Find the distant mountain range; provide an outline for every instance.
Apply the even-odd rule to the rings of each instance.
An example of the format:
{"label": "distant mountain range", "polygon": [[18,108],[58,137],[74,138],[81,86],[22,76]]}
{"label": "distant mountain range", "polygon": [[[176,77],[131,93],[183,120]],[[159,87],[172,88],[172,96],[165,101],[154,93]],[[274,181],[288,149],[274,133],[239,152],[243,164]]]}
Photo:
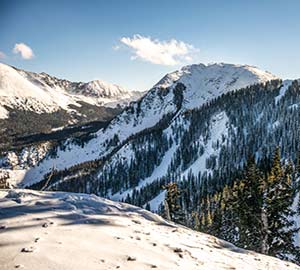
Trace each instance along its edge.
{"label": "distant mountain range", "polygon": [[[72,125],[79,125],[95,121],[107,121],[117,114],[132,101],[141,97],[143,93],[136,91],[130,91],[116,85],[97,80],[86,83],[80,82],[73,82],[51,76],[45,73],[35,73],[22,70],[0,63],[0,134],[5,136],[5,139],[14,139],[34,134],[47,133]],[[2,138],[1,142],[6,143]]]}

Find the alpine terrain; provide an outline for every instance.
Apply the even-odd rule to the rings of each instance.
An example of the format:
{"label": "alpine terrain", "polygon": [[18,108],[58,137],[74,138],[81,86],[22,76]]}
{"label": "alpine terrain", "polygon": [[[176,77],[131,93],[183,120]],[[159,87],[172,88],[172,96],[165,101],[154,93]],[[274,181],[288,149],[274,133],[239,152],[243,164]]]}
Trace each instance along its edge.
{"label": "alpine terrain", "polygon": [[274,258],[238,248],[227,242],[206,234],[197,232],[163,219],[157,215],[137,207],[126,204],[109,201],[93,195],[56,192],[41,192],[25,190],[12,190],[8,191],[0,191],[0,206],[1,210],[0,237],[1,246],[0,253],[0,265],[2,270],[11,269],[124,269],[132,270],[147,269],[186,269],[209,270],[242,269],[253,270],[262,269],[277,270],[281,269],[292,270],[300,269],[299,267],[291,263]]}
{"label": "alpine terrain", "polygon": [[48,141],[54,139],[66,137],[73,133],[83,133],[86,131],[96,130],[102,127],[132,101],[141,97],[142,93],[135,91],[129,91],[119,86],[99,80],[92,81],[87,83],[70,81],[56,78],[45,73],[35,73],[22,70],[0,63],[0,133],[1,137],[0,146],[1,151],[18,148],[39,141]]}
{"label": "alpine terrain", "polygon": [[[140,99],[133,101],[104,126],[86,133],[82,136],[72,137],[52,143],[34,143],[15,148],[6,148],[1,157],[2,182],[12,187],[27,188],[46,191],[61,191],[93,194],[113,200],[129,203],[163,215],[167,219],[200,231],[206,232],[231,242],[237,246],[299,263],[299,236],[300,218],[299,195],[300,163],[299,158],[300,146],[298,142],[300,127],[300,96],[299,81],[283,80],[276,76],[252,66],[219,63],[206,65],[202,64],[186,66],[164,77]],[[72,111],[78,104],[92,104],[87,101],[96,94],[86,85],[82,88],[69,82],[55,81],[56,86],[67,91],[68,102],[58,105],[71,104]],[[188,254],[193,257],[192,249],[197,245],[190,242]],[[268,269],[263,266],[254,267],[251,261],[249,269]],[[47,90],[50,82],[39,79]],[[36,196],[56,196],[42,193],[32,193]],[[77,99],[83,93],[90,93],[81,100]],[[198,262],[198,268],[211,269]],[[20,75],[21,71],[6,67]],[[44,78],[43,74],[29,76]],[[189,230],[178,227],[187,234]],[[2,81],[8,80],[8,76],[3,76]],[[170,227],[161,231],[166,234]],[[45,102],[52,102],[50,96]]]}

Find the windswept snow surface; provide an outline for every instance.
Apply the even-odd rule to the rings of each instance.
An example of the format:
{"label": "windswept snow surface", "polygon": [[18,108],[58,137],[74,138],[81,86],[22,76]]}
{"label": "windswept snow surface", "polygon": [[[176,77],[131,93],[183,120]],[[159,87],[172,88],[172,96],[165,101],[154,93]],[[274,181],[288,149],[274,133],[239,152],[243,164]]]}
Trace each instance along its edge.
{"label": "windswept snow surface", "polygon": [[100,269],[105,270],[112,269],[137,270],[150,269],[173,270],[177,269],[200,270],[242,269],[247,270],[277,270],[300,269],[298,266],[278,259],[237,248],[231,244],[208,235],[201,233],[167,222],[160,217],[145,210],[126,204],[118,203],[103,199],[93,195],[53,192],[40,192],[28,190],[1,190],[0,195],[0,244],[0,268],[4,270],[17,268],[34,270],[47,269],[88,269]]}

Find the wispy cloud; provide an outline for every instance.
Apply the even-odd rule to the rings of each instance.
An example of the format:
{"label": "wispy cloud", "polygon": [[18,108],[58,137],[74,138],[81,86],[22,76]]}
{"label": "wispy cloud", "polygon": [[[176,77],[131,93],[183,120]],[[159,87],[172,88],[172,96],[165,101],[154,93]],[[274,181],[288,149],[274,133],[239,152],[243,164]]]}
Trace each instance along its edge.
{"label": "wispy cloud", "polygon": [[27,45],[23,43],[18,43],[14,45],[13,53],[18,54],[20,54],[22,58],[28,60],[33,58],[34,56],[34,54],[31,48]]}
{"label": "wispy cloud", "polygon": [[[156,64],[170,66],[192,61],[194,55],[199,51],[193,45],[174,39],[167,41],[161,41],[157,39],[153,39],[150,37],[146,37],[139,35],[134,35],[132,38],[128,37],[122,37],[120,40],[121,43],[131,48],[134,54],[130,59],[140,59]],[[119,47],[116,48],[119,49]]]}
{"label": "wispy cloud", "polygon": [[0,59],[2,59],[6,58],[6,54],[0,51]]}
{"label": "wispy cloud", "polygon": [[118,49],[119,51],[120,47],[119,45],[115,45],[114,44],[113,49],[117,51]]}

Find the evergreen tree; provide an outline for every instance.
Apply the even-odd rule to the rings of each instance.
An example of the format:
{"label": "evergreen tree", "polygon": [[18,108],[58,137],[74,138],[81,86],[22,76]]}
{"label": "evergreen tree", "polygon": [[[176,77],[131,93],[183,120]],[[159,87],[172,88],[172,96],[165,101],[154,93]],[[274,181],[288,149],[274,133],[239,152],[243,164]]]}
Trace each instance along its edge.
{"label": "evergreen tree", "polygon": [[147,203],[145,209],[149,211],[151,211],[151,208],[149,203]]}
{"label": "evergreen tree", "polygon": [[258,251],[260,249],[262,238],[262,223],[261,219],[262,199],[262,179],[261,174],[259,170],[256,165],[254,157],[250,156],[248,160],[243,179],[240,180],[239,191],[239,195],[237,203],[238,209],[237,209],[239,217],[240,223],[240,231],[239,229],[240,239],[241,243],[243,243],[243,247],[246,248]]}
{"label": "evergreen tree", "polygon": [[291,208],[293,201],[293,191],[289,169],[284,170],[280,161],[280,153],[279,148],[277,148],[274,156],[273,163],[270,174],[267,178],[267,191],[265,204],[267,215],[268,236],[266,253],[273,256],[283,259],[289,259],[290,256],[297,256],[298,248],[294,246],[293,240],[294,234],[298,230],[294,228],[294,223],[292,218],[295,214]]}
{"label": "evergreen tree", "polygon": [[171,220],[177,223],[182,223],[183,221],[183,215],[182,210],[179,203],[180,196],[180,192],[176,182],[171,182],[166,185],[165,188],[167,192],[166,193],[165,205],[168,210],[168,215],[170,219]]}

